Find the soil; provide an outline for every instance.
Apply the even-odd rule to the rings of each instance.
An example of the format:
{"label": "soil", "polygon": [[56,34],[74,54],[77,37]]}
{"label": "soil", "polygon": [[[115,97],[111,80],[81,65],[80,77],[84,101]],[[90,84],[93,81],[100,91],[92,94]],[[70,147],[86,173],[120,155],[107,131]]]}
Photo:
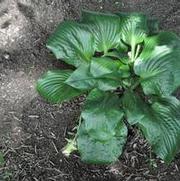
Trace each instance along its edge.
{"label": "soil", "polygon": [[107,166],[88,165],[81,162],[77,153],[74,154],[67,158],[62,155],[61,150],[66,143],[65,138],[70,137],[68,133],[72,131],[79,116],[84,97],[80,97],[72,101],[64,103],[60,105],[52,105],[42,100],[37,94],[35,90],[35,83],[38,77],[48,69],[67,68],[65,64],[56,60],[45,47],[46,39],[60,22],[69,19],[79,19],[82,8],[97,11],[109,11],[113,12],[122,11],[140,11],[159,19],[160,23],[162,29],[169,30],[180,34],[180,1],[178,0],[111,0],[7,0],[0,0],[0,150],[3,151],[6,162],[4,166],[0,168],[0,180],[6,177],[5,180],[20,181],[106,181],[158,181],[180,181],[180,155],[178,155],[170,165],[166,165],[161,161],[155,158],[155,156],[150,154],[150,147],[143,138],[139,135],[137,130],[134,131],[130,130],[127,144],[125,147],[124,153],[117,163]]}

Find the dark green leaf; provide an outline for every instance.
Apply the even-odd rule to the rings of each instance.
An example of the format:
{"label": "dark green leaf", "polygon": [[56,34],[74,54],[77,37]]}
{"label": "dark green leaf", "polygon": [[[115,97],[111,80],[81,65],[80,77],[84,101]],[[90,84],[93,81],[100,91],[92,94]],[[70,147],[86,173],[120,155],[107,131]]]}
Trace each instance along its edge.
{"label": "dark green leaf", "polygon": [[57,28],[53,35],[52,34],[47,43],[47,47],[54,53],[57,59],[62,59],[67,63],[73,65],[77,67],[82,64],[85,64],[89,62],[94,54],[94,39],[90,33],[84,29],[83,28],[82,26],[77,23],[69,21],[61,23]]}
{"label": "dark green leaf", "polygon": [[[147,26],[148,30],[146,33],[148,33],[148,35],[152,35],[158,33],[159,29],[159,23],[157,19],[150,17],[146,16],[145,14],[139,13],[124,13],[120,12],[122,13],[115,13],[121,18],[121,22],[125,21],[127,19],[132,15],[138,16],[138,14],[140,18],[141,16],[140,20],[142,17],[143,22],[144,20],[146,21],[148,21],[144,23],[146,24],[147,22]],[[145,28],[146,30],[146,27]]]}
{"label": "dark green leaf", "polygon": [[[84,65],[80,67],[67,79],[66,83],[71,86],[75,88],[85,90],[89,90],[95,87],[97,87],[102,90],[106,91],[107,90],[114,90],[118,87],[121,86],[121,78],[124,76],[128,77],[127,73],[128,74],[127,70],[120,70],[119,66],[120,64],[120,62],[112,62],[112,60],[107,58],[94,58],[91,63],[89,67],[88,65],[84,66]],[[118,71],[114,73],[113,74],[114,71]],[[111,61],[112,63],[108,62]],[[119,68],[119,72],[118,70]]]}
{"label": "dark green leaf", "polygon": [[49,71],[45,74],[43,75],[41,79],[38,80],[37,85],[37,89],[40,95],[46,99],[47,100],[54,103],[59,103],[72,98],[81,94],[82,94],[82,91],[76,89],[64,83],[68,78],[71,75],[72,71],[68,70],[57,70],[55,71]]}
{"label": "dark green leaf", "polygon": [[96,83],[96,79],[94,78],[90,72],[90,66],[88,65],[83,65],[81,66],[72,73],[71,75],[66,81],[67,84],[75,88],[83,90],[88,90],[93,88],[94,87]]}
{"label": "dark green leaf", "polygon": [[134,46],[139,43],[143,42],[144,38],[148,35],[149,29],[148,31],[147,18],[144,14],[137,13],[133,13],[127,14],[123,13],[119,13],[121,24],[121,39],[128,44],[132,46]]}
{"label": "dark green leaf", "polygon": [[123,107],[126,113],[128,123],[130,123],[132,125],[136,124],[137,122],[143,118],[146,111],[146,107],[143,106],[144,102],[140,99],[140,97],[133,92],[131,91],[126,91],[124,94],[124,96],[122,98]]}
{"label": "dark green leaf", "polygon": [[94,86],[103,91],[112,91],[117,89],[117,88],[122,86],[122,84],[121,79],[117,77],[116,79],[114,74],[109,74],[107,75],[106,75],[96,78],[96,86]]}
{"label": "dark green leaf", "polygon": [[89,11],[83,11],[82,14],[82,20],[81,22],[85,24],[87,28],[93,35],[95,39],[96,47],[96,51],[101,52],[108,52],[109,49],[118,47],[118,45],[120,41],[120,25],[119,18],[117,15],[111,14],[98,13]]}
{"label": "dark green leaf", "polygon": [[100,90],[95,89],[91,91],[91,92],[88,96],[83,110],[81,115],[82,117],[85,121],[85,127],[88,132],[91,136],[92,138],[101,140],[105,141],[109,139],[113,136],[115,135],[115,129],[117,126],[118,122],[122,119],[123,115],[123,111],[121,111],[120,106],[120,101],[117,95],[112,94],[114,93],[100,91]]}
{"label": "dark green leaf", "polygon": [[180,103],[177,99],[172,97],[167,97],[169,98],[164,98],[156,102],[152,105],[152,109],[153,117],[149,115],[148,121],[145,120],[139,124],[145,136],[150,142],[155,153],[161,158],[167,162],[171,162],[175,155],[180,149]]}
{"label": "dark green leaf", "polygon": [[106,141],[102,141],[93,139],[90,134],[86,131],[85,125],[84,121],[82,124],[78,132],[78,137],[77,141],[78,145],[78,149],[81,155],[81,158],[84,162],[96,164],[108,164],[116,161],[121,154],[123,149],[123,147],[126,141],[127,133],[127,129],[124,123],[122,122],[123,121],[119,122],[116,128],[116,132],[114,136],[110,139]]}
{"label": "dark green leaf", "polygon": [[[122,77],[123,73],[120,69],[120,68],[122,65],[123,64],[119,61],[113,60],[109,58],[104,57],[102,58],[93,58],[91,64],[90,70],[91,74],[95,77],[97,77],[109,74],[113,74],[113,73],[118,75],[119,73],[119,77]],[[118,77],[117,78],[118,80]]]}
{"label": "dark green leaf", "polygon": [[159,95],[163,94],[166,95],[170,95],[180,84],[180,78],[179,80],[180,74],[180,41],[178,37],[172,33],[162,32],[156,36],[150,37],[145,40],[144,50],[142,52],[140,56],[136,61],[134,67],[134,69],[135,73],[141,77],[142,82],[141,84],[146,95],[147,94],[155,94]]}
{"label": "dark green leaf", "polygon": [[[130,123],[137,123],[146,138],[152,146],[153,151],[161,158],[167,162],[171,162],[175,155],[180,149],[180,101],[173,97],[159,98],[158,97],[155,101],[154,100],[152,105],[146,104],[136,95],[136,96],[132,95],[131,96],[129,92],[128,96],[132,97],[127,100],[127,96],[126,99],[126,104],[125,108],[128,109],[127,113],[127,119],[130,120]],[[134,105],[134,109],[132,109],[133,107]]]}
{"label": "dark green leaf", "polygon": [[123,64],[119,61],[113,60],[112,59],[103,57],[104,58],[94,58],[91,63],[90,71],[94,78],[95,76],[96,80],[96,86],[101,90],[114,90],[122,85],[122,78],[128,77],[130,74],[129,70],[126,66],[126,69]]}

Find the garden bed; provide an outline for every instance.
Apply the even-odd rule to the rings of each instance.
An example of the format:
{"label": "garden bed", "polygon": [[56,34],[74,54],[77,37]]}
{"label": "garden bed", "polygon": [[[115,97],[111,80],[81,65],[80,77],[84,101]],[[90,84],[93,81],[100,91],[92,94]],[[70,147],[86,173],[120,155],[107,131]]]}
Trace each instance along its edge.
{"label": "garden bed", "polygon": [[56,60],[45,47],[47,38],[55,28],[59,22],[69,19],[79,19],[81,8],[100,11],[141,11],[154,17],[158,18],[163,29],[170,30],[179,34],[180,30],[180,2],[177,0],[164,1],[166,0],[133,0],[111,1],[106,0],[102,1],[84,0],[43,0],[12,0],[10,4],[5,0],[1,0],[0,19],[0,141],[0,148],[5,155],[6,164],[4,168],[0,168],[0,175],[8,176],[15,181],[49,181],[54,180],[61,181],[94,181],[106,181],[134,180],[138,181],[149,180],[154,181],[159,180],[163,181],[167,180],[180,181],[180,154],[175,158],[174,162],[169,165],[165,165],[162,161],[155,159],[155,156],[150,154],[150,148],[146,141],[139,135],[137,130],[133,131],[129,130],[128,142],[121,158],[114,164],[107,166],[88,165],[81,162],[77,153],[74,154],[67,158],[62,155],[61,150],[65,144],[65,138],[69,137],[68,132],[72,131],[79,116],[82,105],[85,97],[80,97],[72,101],[57,105],[49,104],[41,99],[37,94],[35,90],[35,83],[38,77],[48,69],[60,68],[63,69],[68,66]]}

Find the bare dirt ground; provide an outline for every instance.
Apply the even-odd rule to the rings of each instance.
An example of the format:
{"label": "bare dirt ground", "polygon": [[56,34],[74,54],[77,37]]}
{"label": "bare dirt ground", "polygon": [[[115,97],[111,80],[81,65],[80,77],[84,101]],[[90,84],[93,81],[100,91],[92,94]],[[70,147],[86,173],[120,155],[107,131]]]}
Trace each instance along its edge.
{"label": "bare dirt ground", "polygon": [[74,0],[0,0],[0,149],[4,153],[6,161],[5,167],[0,168],[0,180],[5,176],[12,175],[8,178],[13,181],[55,181],[102,181],[135,181],[154,181],[158,180],[163,181],[169,180],[176,181],[180,181],[180,155],[178,155],[173,163],[167,166],[160,161],[156,159],[158,168],[152,168],[150,162],[155,156],[150,154],[150,149],[146,142],[134,132],[130,131],[130,135],[123,155],[117,163],[107,166],[86,165],[81,162],[77,154],[72,155],[70,158],[66,158],[61,154],[61,150],[65,143],[65,137],[68,137],[67,132],[73,128],[78,117],[83,101],[82,97],[70,102],[59,105],[51,105],[43,101],[37,94],[35,90],[35,83],[38,77],[48,69],[52,69],[58,67],[64,69],[66,65],[56,60],[45,47],[46,39],[56,27],[58,23],[67,19],[78,19],[82,8],[100,11],[109,11],[113,12],[122,11],[140,11],[158,18],[162,29],[169,30],[180,34],[180,0],[130,0]]}

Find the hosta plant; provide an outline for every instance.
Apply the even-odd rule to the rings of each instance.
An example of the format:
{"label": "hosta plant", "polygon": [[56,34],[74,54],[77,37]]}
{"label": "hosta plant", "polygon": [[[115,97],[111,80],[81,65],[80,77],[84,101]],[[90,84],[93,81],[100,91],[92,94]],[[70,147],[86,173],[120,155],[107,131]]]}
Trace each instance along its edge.
{"label": "hosta plant", "polygon": [[54,54],[57,58],[75,68],[64,70],[52,70],[47,72],[37,83],[37,90],[46,100],[55,103],[61,103],[80,95],[86,95],[86,100],[84,104],[77,129],[77,133],[73,140],[68,140],[68,144],[62,151],[68,156],[72,151],[77,150],[80,154],[82,160],[88,163],[93,163],[106,164],[116,161],[122,153],[123,147],[126,142],[128,131],[128,125],[138,128],[149,143],[154,153],[160,158],[169,164],[180,149],[180,101],[173,95],[180,85],[180,38],[172,32],[160,31],[156,20],[148,17],[140,13],[121,13],[111,14],[99,13],[87,11],[82,11],[82,18],[78,21],[67,21],[60,24],[50,38],[48,39],[47,46]]}

